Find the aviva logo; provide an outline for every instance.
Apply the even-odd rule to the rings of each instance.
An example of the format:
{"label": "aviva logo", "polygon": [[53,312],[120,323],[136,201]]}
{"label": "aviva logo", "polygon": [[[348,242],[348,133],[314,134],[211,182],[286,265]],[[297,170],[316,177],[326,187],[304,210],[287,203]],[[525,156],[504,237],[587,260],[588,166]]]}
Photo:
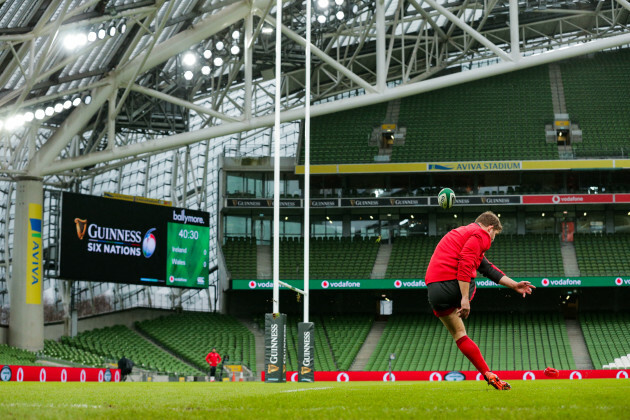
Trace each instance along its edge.
{"label": "aviva logo", "polygon": [[28,214],[29,220],[27,236],[27,265],[26,270],[27,276],[26,283],[26,304],[41,304],[42,286],[42,205],[38,204],[29,203]]}
{"label": "aviva logo", "polygon": [[429,164],[428,166],[428,170],[431,171],[435,171],[452,170],[456,169],[457,164]]}

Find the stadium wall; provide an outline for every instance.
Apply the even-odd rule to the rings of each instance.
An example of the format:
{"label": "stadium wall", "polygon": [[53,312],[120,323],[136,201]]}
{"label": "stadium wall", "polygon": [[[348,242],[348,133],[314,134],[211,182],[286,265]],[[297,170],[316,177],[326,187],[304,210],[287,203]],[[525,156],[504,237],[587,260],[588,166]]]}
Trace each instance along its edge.
{"label": "stadium wall", "polygon": [[[104,314],[95,315],[78,319],[77,331],[78,333],[89,330],[117,325],[123,325],[132,328],[136,321],[140,321],[153,319],[172,314],[174,311],[162,309],[135,308],[131,309]],[[58,322],[50,323],[45,324],[44,331],[45,339],[58,340],[64,333],[64,324],[62,320]]]}
{"label": "stadium wall", "polygon": [[8,327],[6,326],[0,326],[0,344],[7,344],[8,342]]}

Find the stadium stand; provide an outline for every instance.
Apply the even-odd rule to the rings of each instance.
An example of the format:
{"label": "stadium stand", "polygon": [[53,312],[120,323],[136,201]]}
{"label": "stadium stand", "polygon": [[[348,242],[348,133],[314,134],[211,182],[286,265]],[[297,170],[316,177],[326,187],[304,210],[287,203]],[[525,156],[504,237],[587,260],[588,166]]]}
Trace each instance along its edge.
{"label": "stadium stand", "polygon": [[[368,106],[353,110],[335,113],[311,119],[311,163],[367,163],[374,162],[374,156],[378,154],[378,147],[368,145],[373,128],[380,125],[385,117],[387,108],[387,103]],[[303,141],[302,143],[302,153],[300,153],[300,162],[304,163]]]}
{"label": "stadium stand", "polygon": [[[558,159],[557,145],[545,142],[545,124],[553,120],[552,98],[547,65],[512,73],[406,98],[401,100],[398,125],[408,128],[404,145],[392,147],[391,162],[412,162],[488,160],[488,151],[492,153],[492,160],[539,159]],[[370,106],[311,119],[311,163],[317,164],[332,163],[371,163],[378,152],[378,147],[366,147],[373,127],[382,124],[387,104]],[[304,161],[303,144],[299,163]]]}
{"label": "stadium stand", "polygon": [[564,271],[560,241],[557,235],[550,234],[540,235],[508,235],[502,234],[496,236],[492,246],[486,254],[486,258],[511,277],[544,276],[564,276]]}
{"label": "stadium stand", "polygon": [[4,344],[0,344],[0,365],[35,365],[37,357],[35,353],[25,350],[14,347]]}
{"label": "stadium stand", "polygon": [[105,362],[104,357],[82,349],[73,346],[65,343],[63,338],[61,343],[53,340],[45,340],[43,353],[45,356],[86,366],[96,367],[103,366]]}
{"label": "stadium stand", "polygon": [[630,352],[630,313],[585,312],[579,314],[579,320],[588,350],[595,369],[610,368],[615,368],[630,369],[630,361],[628,360]]}
{"label": "stadium stand", "polygon": [[[467,322],[467,333],[477,343],[492,370],[540,370],[550,365],[560,369],[576,369],[563,319],[558,313],[536,314],[475,313]],[[457,348],[446,328],[433,315],[393,315],[389,320],[375,351],[369,359],[366,370],[378,371],[387,370],[390,353],[397,356],[392,365],[393,370],[474,370],[473,366]]]}
{"label": "stadium stand", "polygon": [[137,367],[165,374],[175,375],[198,376],[203,375],[204,373],[186,364],[143,338],[125,326],[118,325],[84,332],[73,338],[66,338],[63,342],[83,350],[115,360],[125,357],[131,359]]}
{"label": "stadium stand", "polygon": [[426,269],[437,244],[442,237],[430,236],[415,236],[411,237],[398,237],[394,240],[385,278],[401,279],[424,278],[426,273]]}
{"label": "stadium stand", "polygon": [[339,371],[344,371],[349,369],[356,356],[368,335],[372,325],[373,317],[368,315],[329,315],[321,317],[321,325],[325,331],[329,341]]}
{"label": "stadium stand", "polygon": [[257,260],[256,243],[254,238],[238,237],[228,237],[222,248],[228,270],[231,274],[231,278],[246,279],[257,279]]}
{"label": "stadium stand", "polygon": [[539,67],[490,78],[402,99],[400,109],[399,125],[408,127],[404,146],[395,146],[392,150],[392,162],[456,161],[534,159],[558,159],[557,145],[545,143],[545,124],[553,119],[552,98],[547,66]]}
{"label": "stadium stand", "polygon": [[202,371],[207,371],[210,367],[204,359],[212,347],[216,347],[217,351],[223,358],[226,354],[230,357],[226,364],[244,364],[254,372],[256,371],[255,339],[252,333],[234,317],[215,313],[185,312],[136,323],[136,328],[141,332],[157,342],[165,348],[181,357]]}
{"label": "stadium stand", "polygon": [[630,85],[630,81],[627,76],[630,72],[630,53],[627,49],[615,52],[607,52],[565,61],[561,63],[561,70],[567,109],[571,121],[579,123],[582,133],[582,143],[572,144],[577,157],[594,157],[627,156],[630,152],[630,98],[627,94]]}
{"label": "stadium stand", "polygon": [[[366,279],[370,278],[378,250],[379,244],[368,238],[354,240],[350,238],[320,237],[313,237],[310,242],[311,255],[310,260],[310,276],[314,279]],[[280,278],[285,279],[301,278],[304,269],[303,262],[303,242],[294,238],[282,238],[280,244]]]}
{"label": "stadium stand", "polygon": [[576,234],[574,237],[574,244],[579,267],[581,275],[588,276],[626,276],[630,275],[630,266],[627,259],[630,248],[630,234],[621,234]]}

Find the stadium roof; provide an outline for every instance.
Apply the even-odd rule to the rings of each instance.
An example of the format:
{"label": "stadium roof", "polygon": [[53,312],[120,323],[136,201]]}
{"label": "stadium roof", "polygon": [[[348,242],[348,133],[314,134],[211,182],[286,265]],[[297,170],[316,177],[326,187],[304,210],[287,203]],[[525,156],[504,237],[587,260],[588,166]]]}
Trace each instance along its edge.
{"label": "stadium roof", "polygon": [[[198,0],[171,1],[159,0],[40,0],[29,2],[9,0],[0,3],[0,119],[3,123],[0,172],[6,175],[49,175],[117,159],[174,148],[224,134],[270,125],[270,107],[256,108],[250,100],[274,74],[275,37],[269,35],[275,24],[275,2]],[[437,80],[441,74],[500,63],[514,63],[507,71],[519,68],[518,61],[548,51],[594,44],[590,50],[628,43],[629,1],[440,1],[432,0],[400,2],[321,0],[313,4],[313,99],[315,103],[356,88],[372,96],[373,103],[400,95],[401,89],[387,94],[386,83],[410,86],[426,79]],[[305,14],[303,1],[287,1],[283,7],[283,90],[287,110],[303,108]],[[207,129],[197,136],[186,135],[190,130],[190,114],[200,115]],[[518,30],[511,35],[510,4],[518,7]],[[92,103],[60,108],[58,104],[88,97]],[[79,147],[72,151],[70,144],[75,135],[81,138]],[[302,113],[287,113],[284,121],[301,118]],[[45,112],[47,107],[53,108],[40,119],[34,116],[38,109]],[[195,53],[194,63],[185,61],[185,52]],[[314,110],[314,114],[330,112],[330,106]],[[147,132],[158,139],[147,141]],[[593,43],[609,38],[609,44]],[[236,55],[228,50],[238,45]]]}

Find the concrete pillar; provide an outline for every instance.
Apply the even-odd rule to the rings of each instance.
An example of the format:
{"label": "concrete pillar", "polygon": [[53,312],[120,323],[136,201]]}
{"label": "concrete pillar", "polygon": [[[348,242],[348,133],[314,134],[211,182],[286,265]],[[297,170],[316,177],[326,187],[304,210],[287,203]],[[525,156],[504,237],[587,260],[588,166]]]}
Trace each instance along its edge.
{"label": "concrete pillar", "polygon": [[43,350],[44,340],[43,284],[42,243],[43,195],[43,184],[41,179],[26,177],[17,180],[17,193],[15,213],[15,227],[13,245],[12,274],[10,280],[10,298],[9,345],[32,351]]}

